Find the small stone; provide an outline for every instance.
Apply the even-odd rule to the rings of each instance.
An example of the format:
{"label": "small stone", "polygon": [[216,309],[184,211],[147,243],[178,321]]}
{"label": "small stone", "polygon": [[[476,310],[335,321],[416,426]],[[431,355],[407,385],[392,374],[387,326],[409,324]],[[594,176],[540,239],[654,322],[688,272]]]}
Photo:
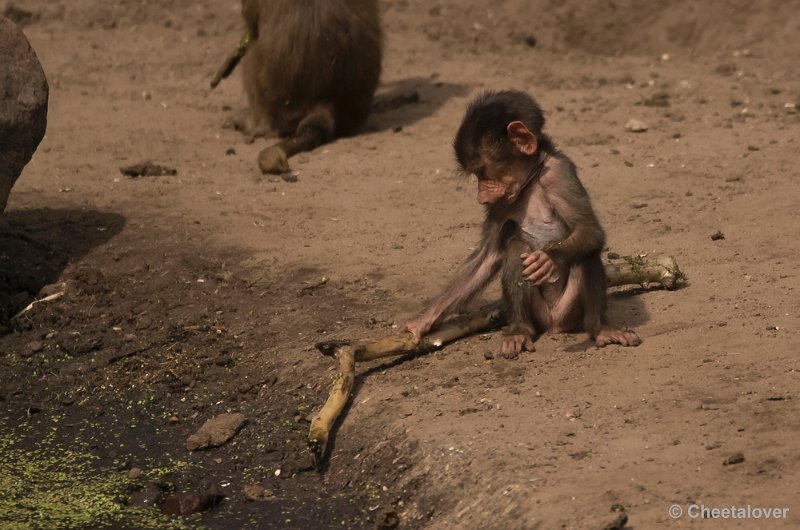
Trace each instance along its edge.
{"label": "small stone", "polygon": [[728,457],[723,463],[723,465],[734,465],[742,463],[746,460],[742,452],[737,452]]}
{"label": "small stone", "polygon": [[235,156],[236,154],[236,150],[233,148],[228,148],[225,153],[227,157],[228,156]]}
{"label": "small stone", "polygon": [[243,493],[246,499],[252,501],[262,501],[274,497],[274,492],[271,490],[265,488],[258,484],[250,484],[244,486]]}
{"label": "small stone", "polygon": [[233,414],[222,414],[205,422],[201,428],[187,439],[186,446],[189,451],[222,445],[229,441],[247,421],[244,415],[240,413]]}
{"label": "small stone", "polygon": [[724,240],[725,238],[724,234],[720,231],[717,231],[717,232],[711,235],[710,237],[712,241]]}
{"label": "small stone", "polygon": [[777,331],[779,328],[777,326],[771,325],[769,326],[767,326],[766,329],[768,331]]}
{"label": "small stone", "polygon": [[611,260],[616,259],[620,259],[620,254],[613,252],[608,252],[607,254],[607,258]]}
{"label": "small stone", "polygon": [[173,415],[174,416],[170,416],[168,420],[169,423],[175,425],[173,424],[178,424],[180,420],[179,419],[178,417]]}
{"label": "small stone", "polygon": [[670,107],[670,97],[668,93],[664,92],[658,92],[651,97],[643,100],[641,102],[644,106],[655,107]]}
{"label": "small stone", "polygon": [[214,364],[222,367],[229,366],[233,364],[233,360],[230,354],[221,354],[214,360]]}
{"label": "small stone", "polygon": [[151,160],[138,163],[127,166],[120,167],[119,170],[122,175],[132,178],[166,176],[173,176],[177,175],[177,169],[170,167],[153,163]]}
{"label": "small stone", "polygon": [[188,515],[201,512],[212,508],[221,502],[224,497],[223,495],[212,494],[204,495],[185,494],[181,495],[174,495],[166,499],[162,507],[162,513],[170,515]]}
{"label": "small stone", "polygon": [[725,76],[732,76],[738,69],[735,64],[726,63],[720,65],[715,69],[715,73]]}
{"label": "small stone", "polygon": [[388,512],[383,512],[378,515],[375,520],[375,525],[376,529],[381,530],[392,530],[396,528],[400,525],[400,519],[397,513],[392,511],[386,511]]}
{"label": "small stone", "polygon": [[129,470],[128,474],[128,478],[134,480],[139,479],[142,475],[142,471],[139,467],[134,467]]}
{"label": "small stone", "polygon": [[625,129],[630,132],[638,133],[647,131],[649,126],[642,121],[631,117],[625,125]]}
{"label": "small stone", "polygon": [[161,489],[157,485],[150,483],[140,487],[141,488],[130,494],[129,501],[129,506],[140,508],[151,508],[159,504],[163,493]]}
{"label": "small stone", "polygon": [[487,351],[484,353],[484,357],[486,360],[490,360],[494,359],[494,355],[493,352],[489,351]]}
{"label": "small stone", "polygon": [[43,349],[43,345],[40,341],[36,340],[32,340],[26,344],[25,350],[21,353],[23,357],[29,357],[39,352]]}

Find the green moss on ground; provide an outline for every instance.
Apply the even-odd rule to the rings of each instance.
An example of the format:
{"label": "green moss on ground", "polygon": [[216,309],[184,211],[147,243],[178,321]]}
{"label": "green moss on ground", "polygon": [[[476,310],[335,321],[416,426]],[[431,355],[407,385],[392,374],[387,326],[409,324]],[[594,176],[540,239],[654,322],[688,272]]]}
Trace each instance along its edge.
{"label": "green moss on ground", "polygon": [[[127,487],[131,482],[126,471],[100,468],[97,464],[97,458],[77,441],[71,448],[55,441],[55,431],[45,439],[33,440],[8,428],[7,422],[0,420],[0,489],[0,519],[3,530],[25,530],[33,528],[94,528],[183,529],[189,526],[182,520],[168,517],[155,510],[125,506]],[[171,471],[162,468],[144,471],[151,479]],[[186,463],[175,462],[176,469]]]}

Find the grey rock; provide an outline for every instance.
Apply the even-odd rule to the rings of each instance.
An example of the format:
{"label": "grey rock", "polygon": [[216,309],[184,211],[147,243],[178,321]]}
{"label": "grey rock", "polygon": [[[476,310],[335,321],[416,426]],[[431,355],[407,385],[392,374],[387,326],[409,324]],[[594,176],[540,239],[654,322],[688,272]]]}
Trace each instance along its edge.
{"label": "grey rock", "polygon": [[9,19],[0,15],[0,214],[4,211],[10,191],[25,165],[29,162],[45,133],[47,116],[49,89],[43,69],[35,53],[21,30]]}

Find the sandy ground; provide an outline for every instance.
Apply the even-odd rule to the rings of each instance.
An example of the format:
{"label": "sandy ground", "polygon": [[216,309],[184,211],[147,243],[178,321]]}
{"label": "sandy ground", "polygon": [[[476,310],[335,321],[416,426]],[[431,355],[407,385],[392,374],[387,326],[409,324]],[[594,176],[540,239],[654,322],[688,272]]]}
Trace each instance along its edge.
{"label": "sandy ground", "polygon": [[[387,52],[378,101],[409,101],[373,114],[363,133],[291,159],[297,182],[259,176],[254,159],[265,141],[250,144],[221,123],[246,103],[238,75],[209,90],[212,73],[243,31],[236,1],[18,1],[14,4],[38,15],[24,28],[49,77],[51,93],[48,134],[12,192],[0,232],[0,264],[6,333],[0,337],[0,425],[18,438],[14,450],[35,451],[43,444],[92,454],[97,469],[140,467],[147,476],[171,459],[190,464],[166,477],[177,492],[226,494],[223,504],[186,524],[222,528],[373,528],[389,513],[399,514],[401,528],[468,529],[600,528],[622,505],[632,528],[786,528],[800,524],[798,273],[800,222],[797,174],[800,122],[800,13],[796,2],[533,1],[382,0]],[[678,291],[626,291],[610,297],[611,318],[636,328],[645,343],[635,349],[594,347],[583,334],[543,336],[534,351],[509,360],[496,354],[500,333],[472,337],[425,356],[361,367],[353,403],[336,433],[329,466],[322,476],[308,469],[304,450],[307,416],[323,403],[335,367],[313,345],[328,338],[371,338],[393,333],[441,287],[477,241],[482,214],[471,182],[455,176],[450,143],[468,99],[485,89],[529,90],[546,110],[546,130],[577,165],[615,253],[674,255],[689,279]],[[231,443],[216,450],[188,454],[183,443],[206,419],[226,411],[244,412],[250,421]],[[771,521],[670,518],[669,506],[789,507],[788,518]],[[126,178],[117,168],[147,159],[177,168],[177,176]],[[0,504],[10,527],[47,527],[47,514],[19,515],[15,508]],[[274,491],[269,501],[247,502],[241,488],[254,482]],[[64,295],[9,321],[32,297],[63,291]],[[69,520],[72,527],[119,526],[100,517]],[[19,496],[48,488],[29,479],[12,483]],[[631,117],[649,125],[643,134],[624,130]],[[724,465],[737,452],[745,461]]]}

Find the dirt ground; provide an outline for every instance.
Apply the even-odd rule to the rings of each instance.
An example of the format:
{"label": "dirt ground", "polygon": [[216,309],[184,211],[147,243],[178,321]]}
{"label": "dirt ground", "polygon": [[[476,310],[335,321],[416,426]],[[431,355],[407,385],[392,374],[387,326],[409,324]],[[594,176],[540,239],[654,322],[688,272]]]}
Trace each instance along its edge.
{"label": "dirt ground", "polygon": [[[0,491],[0,528],[392,528],[394,514],[406,529],[598,529],[624,508],[631,528],[786,528],[800,524],[800,344],[798,322],[800,90],[800,11],[796,2],[731,0],[654,2],[643,0],[382,0],[387,49],[376,110],[362,133],[294,158],[295,182],[259,176],[255,159],[265,140],[251,144],[221,124],[246,104],[238,75],[209,91],[209,79],[244,30],[236,0],[15,0],[14,6],[31,13],[23,27],[48,75],[51,89],[48,134],[14,188],[0,227]],[[534,351],[510,360],[495,354],[501,333],[473,336],[428,355],[360,367],[353,401],[338,429],[324,474],[311,470],[305,444],[309,417],[324,401],[336,368],[313,345],[329,338],[375,338],[393,333],[441,287],[477,241],[481,217],[472,182],[456,177],[450,143],[468,99],[485,89],[521,88],[535,95],[546,111],[546,130],[578,166],[615,253],[674,255],[689,279],[680,290],[625,290],[610,296],[610,317],[635,328],[645,341],[639,348],[595,348],[583,334],[543,336]],[[242,412],[249,423],[221,448],[189,453],[185,440],[208,419],[225,412]],[[706,505],[790,508],[786,520],[670,518],[668,508]],[[217,507],[187,518],[161,516],[152,503],[173,494],[225,495]],[[145,159],[176,168],[178,175],[132,179],[118,169]],[[267,500],[248,501],[243,488],[255,483],[267,489]],[[646,133],[626,132],[631,117],[647,123]],[[32,299],[64,293],[18,314]]]}

